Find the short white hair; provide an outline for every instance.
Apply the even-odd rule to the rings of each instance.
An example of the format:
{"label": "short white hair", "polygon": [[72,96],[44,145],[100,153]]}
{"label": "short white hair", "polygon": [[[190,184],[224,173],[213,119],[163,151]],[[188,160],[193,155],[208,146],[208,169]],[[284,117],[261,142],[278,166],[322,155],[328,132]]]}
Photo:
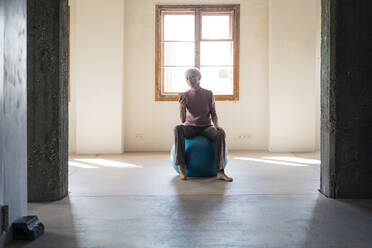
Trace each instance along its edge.
{"label": "short white hair", "polygon": [[194,79],[198,77],[201,77],[201,73],[199,69],[197,68],[191,68],[187,70],[186,69],[184,76],[185,74],[185,78],[187,79],[191,79],[190,78]]}

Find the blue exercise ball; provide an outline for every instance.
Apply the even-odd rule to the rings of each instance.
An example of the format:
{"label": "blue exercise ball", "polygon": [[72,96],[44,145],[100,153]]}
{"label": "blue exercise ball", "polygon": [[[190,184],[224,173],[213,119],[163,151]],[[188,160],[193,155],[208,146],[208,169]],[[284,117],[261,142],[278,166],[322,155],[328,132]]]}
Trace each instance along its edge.
{"label": "blue exercise ball", "polygon": [[[215,143],[206,137],[202,136],[197,136],[189,139],[185,139],[185,161],[187,165],[186,171],[186,175],[190,177],[209,177],[217,175],[216,162],[216,152]],[[175,148],[174,144],[171,151],[171,159],[173,163],[173,166],[177,173],[180,173],[177,164],[176,166]],[[227,161],[227,148],[225,151],[225,163],[224,167],[226,167]]]}

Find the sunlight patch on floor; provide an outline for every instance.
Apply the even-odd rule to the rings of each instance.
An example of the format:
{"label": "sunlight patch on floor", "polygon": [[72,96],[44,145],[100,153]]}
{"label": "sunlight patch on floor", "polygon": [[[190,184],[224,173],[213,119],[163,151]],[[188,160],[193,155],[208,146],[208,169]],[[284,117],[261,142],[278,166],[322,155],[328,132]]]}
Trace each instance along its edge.
{"label": "sunlight patch on floor", "polygon": [[68,164],[70,166],[79,168],[90,169],[95,169],[100,167],[84,164],[85,163],[80,163],[72,161],[69,161]]}
{"label": "sunlight patch on floor", "polygon": [[82,168],[97,168],[101,167],[120,168],[142,168],[142,165],[138,165],[130,163],[117,161],[107,159],[93,158],[84,158],[86,159],[80,158],[76,158],[69,161],[69,165]]}
{"label": "sunlight patch on floor", "polygon": [[248,161],[264,163],[269,164],[284,165],[288,166],[305,167],[309,165],[305,164],[295,163],[279,161],[267,159],[263,159],[248,157],[234,157],[231,159],[239,160]]}
{"label": "sunlight patch on floor", "polygon": [[261,157],[264,159],[276,160],[288,162],[300,163],[305,164],[309,164],[320,165],[320,160],[312,159],[308,159],[295,157],[277,156],[271,156],[267,157]]}

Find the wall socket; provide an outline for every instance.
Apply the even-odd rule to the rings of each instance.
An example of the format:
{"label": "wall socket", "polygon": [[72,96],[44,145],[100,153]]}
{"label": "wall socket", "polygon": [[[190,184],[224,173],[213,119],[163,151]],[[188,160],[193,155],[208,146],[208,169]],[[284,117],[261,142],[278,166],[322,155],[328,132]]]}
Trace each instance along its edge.
{"label": "wall socket", "polygon": [[241,134],[237,135],[237,138],[240,139],[246,139],[251,138],[251,135],[247,134]]}
{"label": "wall socket", "polygon": [[139,140],[143,140],[144,139],[144,135],[139,133],[135,135],[136,139]]}

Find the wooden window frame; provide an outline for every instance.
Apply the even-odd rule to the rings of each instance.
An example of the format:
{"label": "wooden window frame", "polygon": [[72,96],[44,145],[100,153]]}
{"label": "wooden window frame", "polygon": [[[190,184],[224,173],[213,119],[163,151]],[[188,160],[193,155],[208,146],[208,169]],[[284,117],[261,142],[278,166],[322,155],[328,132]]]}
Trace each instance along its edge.
{"label": "wooden window frame", "polygon": [[234,5],[156,5],[155,38],[155,101],[178,101],[178,94],[162,94],[163,84],[161,76],[162,54],[162,48],[161,43],[162,39],[161,35],[163,34],[162,29],[163,22],[161,12],[164,11],[170,12],[171,11],[183,11],[188,12],[192,11],[195,12],[195,67],[200,68],[200,45],[201,41],[209,41],[207,40],[202,40],[201,33],[201,12],[206,12],[210,11],[207,15],[220,14],[226,12],[232,12],[232,40],[234,45],[233,62],[233,86],[234,88],[233,95],[215,95],[215,101],[235,101],[239,100],[239,60],[240,38],[240,4]]}

